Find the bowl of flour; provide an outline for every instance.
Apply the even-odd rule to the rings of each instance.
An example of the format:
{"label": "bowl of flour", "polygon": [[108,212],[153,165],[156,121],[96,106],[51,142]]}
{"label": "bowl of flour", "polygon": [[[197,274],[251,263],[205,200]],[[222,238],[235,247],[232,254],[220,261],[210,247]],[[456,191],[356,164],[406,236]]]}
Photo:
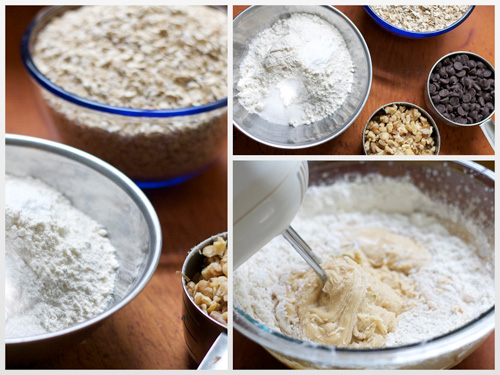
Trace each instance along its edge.
{"label": "bowl of flour", "polygon": [[278,236],[234,272],[234,326],[242,333],[265,348],[280,361],[293,368],[430,368],[450,368],[461,361],[484,341],[494,328],[494,173],[474,162],[310,162],[310,185],[301,207],[292,224],[320,258],[329,278],[324,285],[293,250]]}
{"label": "bowl of flour", "polygon": [[6,138],[5,219],[5,313],[6,357],[8,366],[19,366],[54,357],[61,351],[80,342],[103,321],[131,301],[144,288],[156,269],[161,251],[161,230],[157,216],[148,199],[135,184],[116,169],[89,154],[61,144],[36,138],[8,134]]}
{"label": "bowl of flour", "polygon": [[372,69],[369,50],[359,30],[344,14],[331,6],[251,6],[233,20],[233,124],[248,136],[266,145],[288,149],[311,147],[331,140],[348,128],[357,117],[365,104],[371,87]]}

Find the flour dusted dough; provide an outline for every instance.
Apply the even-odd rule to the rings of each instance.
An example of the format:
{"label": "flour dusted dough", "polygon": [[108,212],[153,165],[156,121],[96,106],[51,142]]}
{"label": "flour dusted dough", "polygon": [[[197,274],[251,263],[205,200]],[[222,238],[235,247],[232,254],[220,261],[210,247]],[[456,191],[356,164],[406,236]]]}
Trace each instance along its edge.
{"label": "flour dusted dough", "polygon": [[[406,274],[430,259],[426,249],[416,241],[380,228],[360,228],[347,230],[357,237],[357,242],[362,250],[358,249],[334,256],[325,261],[322,265],[328,275],[328,280],[323,286],[313,270],[292,273],[287,282],[288,290],[285,299],[277,303],[284,304],[284,310],[278,306],[277,311],[286,311],[286,319],[280,319],[282,330],[290,335],[289,327],[297,323],[303,335],[312,341],[342,347],[379,347],[384,345],[388,332],[392,332],[396,329],[398,315],[403,312],[413,298],[417,296],[413,283],[407,278]],[[345,248],[352,248],[352,244],[345,244]]]}

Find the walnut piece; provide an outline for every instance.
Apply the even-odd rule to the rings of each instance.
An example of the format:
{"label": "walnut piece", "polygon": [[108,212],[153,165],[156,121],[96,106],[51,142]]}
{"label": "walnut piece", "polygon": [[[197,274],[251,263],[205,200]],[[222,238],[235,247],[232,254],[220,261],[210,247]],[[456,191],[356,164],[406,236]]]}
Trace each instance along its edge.
{"label": "walnut piece", "polygon": [[221,237],[217,237],[212,245],[208,245],[202,249],[202,254],[206,257],[204,260],[204,268],[194,276],[192,280],[187,283],[186,288],[190,296],[199,307],[211,317],[223,324],[227,324],[227,303],[228,299],[227,294],[228,289],[227,268],[228,255],[227,248],[227,241]]}
{"label": "walnut piece", "polygon": [[426,117],[423,116],[418,109],[414,108],[407,109],[404,105],[399,106],[394,105],[383,108],[384,114],[374,116],[369,122],[366,128],[364,136],[364,147],[368,155],[434,155],[436,151],[435,141],[432,135],[434,129]]}

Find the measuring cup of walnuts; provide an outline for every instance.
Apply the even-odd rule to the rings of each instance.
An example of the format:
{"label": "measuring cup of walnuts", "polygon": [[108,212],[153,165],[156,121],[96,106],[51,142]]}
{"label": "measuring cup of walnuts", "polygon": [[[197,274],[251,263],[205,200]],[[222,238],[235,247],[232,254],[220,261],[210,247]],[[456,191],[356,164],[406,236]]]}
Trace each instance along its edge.
{"label": "measuring cup of walnuts", "polygon": [[440,144],[440,135],[436,124],[430,115],[424,110],[415,104],[404,102],[394,102],[385,105],[379,108],[371,115],[366,124],[363,133],[363,147],[365,155],[435,155],[439,154]]}
{"label": "measuring cup of walnuts", "polygon": [[458,127],[479,125],[493,149],[495,136],[494,123],[491,118],[494,113],[495,93],[495,72],[493,66],[481,56],[470,52],[458,51],[446,55],[439,59],[431,69],[427,80],[424,98],[428,109],[433,115],[438,123]]}
{"label": "measuring cup of walnuts", "polygon": [[[184,324],[184,338],[191,357],[197,363],[201,363],[199,369],[223,369],[227,364],[221,363],[217,365],[215,362],[223,362],[227,354],[227,343],[226,338],[228,313],[227,309],[228,263],[227,232],[212,236],[194,247],[187,256],[182,268],[183,300],[183,309],[182,320]],[[213,355],[212,361],[207,360]],[[207,362],[208,366],[203,365]]]}

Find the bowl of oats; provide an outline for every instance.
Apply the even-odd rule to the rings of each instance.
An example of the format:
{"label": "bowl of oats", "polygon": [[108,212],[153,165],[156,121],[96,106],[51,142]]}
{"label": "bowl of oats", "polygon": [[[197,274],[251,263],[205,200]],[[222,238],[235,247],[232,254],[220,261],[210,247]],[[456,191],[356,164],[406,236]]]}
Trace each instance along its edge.
{"label": "bowl of oats", "polygon": [[190,250],[182,267],[183,303],[183,313],[182,320],[184,324],[184,338],[191,357],[196,363],[200,363],[217,338],[222,333],[227,333],[228,309],[228,263],[227,231],[213,236],[203,241]]}
{"label": "bowl of oats", "polygon": [[371,6],[364,6],[365,10],[376,23],[384,29],[395,35],[410,38],[424,38],[441,35],[454,29],[467,19],[472,12],[475,6],[459,5],[391,5],[377,6],[373,5]]}
{"label": "bowl of oats", "polygon": [[385,105],[376,110],[370,117],[365,126],[363,133],[363,148],[365,155],[438,155],[440,148],[440,137],[438,128],[435,122],[429,114],[420,107],[414,104],[405,102],[394,102]]}
{"label": "bowl of oats", "polygon": [[63,142],[88,152],[110,163],[131,178],[141,187],[166,186],[182,182],[202,172],[224,152],[227,134],[227,16],[224,9],[207,6],[59,6],[44,9],[32,22],[23,36],[21,50],[23,62],[36,86],[42,110]]}
{"label": "bowl of oats", "polygon": [[495,175],[493,171],[471,161],[387,161],[325,161],[309,162],[309,186],[298,213],[291,224],[320,259],[329,279],[324,283],[281,236],[277,236],[235,270],[233,280],[234,328],[268,351],[287,366],[299,369],[441,369],[453,367],[474,351],[493,331],[495,323]]}

